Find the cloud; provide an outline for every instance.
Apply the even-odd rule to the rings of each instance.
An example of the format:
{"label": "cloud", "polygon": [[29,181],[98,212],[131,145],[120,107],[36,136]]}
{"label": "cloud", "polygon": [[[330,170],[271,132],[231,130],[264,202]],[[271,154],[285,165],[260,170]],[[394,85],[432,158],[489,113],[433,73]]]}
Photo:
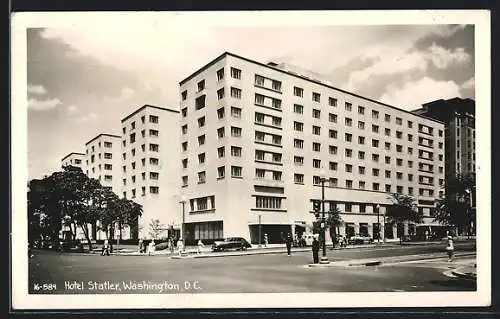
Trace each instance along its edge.
{"label": "cloud", "polygon": [[75,113],[78,109],[79,108],[75,105],[69,105],[67,108],[68,112],[71,113]]}
{"label": "cloud", "polygon": [[386,87],[386,92],[380,97],[380,101],[401,108],[409,110],[415,109],[424,103],[440,99],[445,99],[455,97],[461,97],[460,88],[454,81],[437,81],[427,76],[413,82],[407,82],[401,87],[390,85]]}
{"label": "cloud", "polygon": [[91,112],[89,114],[78,119],[78,122],[83,123],[88,122],[94,120],[96,120],[98,116],[97,115],[96,113]]}
{"label": "cloud", "polygon": [[464,48],[446,49],[433,43],[433,45],[426,49],[421,51],[413,49],[405,50],[406,45],[399,48],[391,48],[379,46],[368,48],[361,58],[364,61],[371,59],[374,61],[371,65],[363,69],[355,71],[351,73],[347,82],[343,86],[348,90],[355,91],[362,85],[375,77],[390,75],[403,74],[413,71],[427,71],[430,63],[439,69],[445,69],[452,66],[466,63],[470,61],[470,55],[466,52]]}
{"label": "cloud", "polygon": [[475,87],[475,79],[476,78],[472,77],[470,79],[465,82],[461,85],[461,89],[474,89]]}
{"label": "cloud", "polygon": [[434,43],[429,49],[427,53],[428,59],[432,61],[435,66],[440,69],[444,69],[454,64],[462,64],[468,62],[470,59],[470,55],[466,52],[464,48],[446,49],[442,47],[438,46]]}
{"label": "cloud", "polygon": [[34,110],[41,111],[53,109],[62,104],[60,100],[56,98],[43,100],[39,100],[34,98],[30,98],[28,101],[28,108]]}
{"label": "cloud", "polygon": [[108,98],[109,101],[114,102],[120,102],[128,99],[134,96],[135,92],[133,89],[126,87],[125,87],[121,89],[120,96],[111,98]]}
{"label": "cloud", "polygon": [[47,93],[46,89],[41,85],[34,85],[28,84],[27,89],[28,93],[37,94],[42,95]]}

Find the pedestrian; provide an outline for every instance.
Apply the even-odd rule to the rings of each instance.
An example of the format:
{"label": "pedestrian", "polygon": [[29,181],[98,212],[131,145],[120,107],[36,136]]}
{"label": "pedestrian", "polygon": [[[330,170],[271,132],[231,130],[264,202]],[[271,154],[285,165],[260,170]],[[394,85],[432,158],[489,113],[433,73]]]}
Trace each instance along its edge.
{"label": "pedestrian", "polygon": [[319,244],[318,237],[319,236],[315,235],[313,237],[312,247],[313,257],[313,263],[315,264],[319,263]]}
{"label": "pedestrian", "polygon": [[150,256],[154,256],[155,254],[156,248],[154,238],[149,244],[149,248],[148,255]]}
{"label": "pedestrian", "polygon": [[286,241],[287,255],[290,256],[291,256],[291,247],[293,242],[293,238],[291,234],[289,232],[285,240]]}
{"label": "pedestrian", "polygon": [[141,253],[142,253],[143,247],[142,248],[143,244],[143,240],[141,239],[139,239],[138,246],[138,252]]}
{"label": "pedestrian", "polygon": [[452,236],[448,236],[447,239],[447,245],[446,249],[448,257],[448,262],[451,262],[453,258],[454,248],[453,240]]}
{"label": "pedestrian", "polygon": [[109,244],[108,240],[106,239],[103,244],[101,255],[103,256],[105,255],[109,256],[110,255]]}
{"label": "pedestrian", "polygon": [[174,241],[172,237],[169,238],[169,243],[170,253],[173,254],[174,252]]}
{"label": "pedestrian", "polygon": [[179,239],[177,242],[177,247],[179,255],[180,256],[181,256],[184,249],[184,247],[182,239]]}
{"label": "pedestrian", "polygon": [[201,254],[202,253],[202,249],[205,247],[201,239],[199,239],[197,246],[198,244],[198,254]]}
{"label": "pedestrian", "polygon": [[267,247],[269,242],[268,238],[268,234],[266,234],[268,233],[264,234],[264,246]]}

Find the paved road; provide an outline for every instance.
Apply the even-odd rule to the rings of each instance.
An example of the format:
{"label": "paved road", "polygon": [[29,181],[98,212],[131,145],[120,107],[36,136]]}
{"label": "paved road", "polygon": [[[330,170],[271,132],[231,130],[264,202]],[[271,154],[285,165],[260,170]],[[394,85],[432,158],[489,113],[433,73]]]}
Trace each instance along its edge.
{"label": "paved road", "polygon": [[[312,268],[306,266],[311,260],[310,252],[297,252],[288,257],[284,254],[243,256],[195,259],[171,259],[165,256],[106,256],[48,252],[37,252],[29,262],[30,280],[30,293],[58,293],[62,294],[87,293],[178,293],[297,292],[339,292],[343,291],[358,292],[399,291],[468,291],[476,290],[476,283],[447,277],[443,273],[449,266],[445,259],[432,262],[413,263],[401,263],[371,267],[346,267]],[[339,260],[440,252],[444,254],[442,246],[413,246],[405,247],[354,249],[327,252],[330,260]],[[470,244],[459,244],[457,251],[473,251],[474,247]],[[49,286],[42,285],[51,283],[56,285],[56,290],[49,290]],[[37,291],[33,290],[37,283],[41,287]],[[146,284],[139,288],[140,283]]]}

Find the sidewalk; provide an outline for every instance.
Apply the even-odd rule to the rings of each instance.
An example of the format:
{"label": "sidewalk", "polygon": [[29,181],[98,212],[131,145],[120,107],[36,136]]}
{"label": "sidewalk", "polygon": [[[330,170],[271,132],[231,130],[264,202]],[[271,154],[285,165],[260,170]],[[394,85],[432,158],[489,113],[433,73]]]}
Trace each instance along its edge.
{"label": "sidewalk", "polygon": [[451,273],[455,276],[464,279],[472,280],[476,280],[477,278],[477,271],[476,264],[472,264],[474,265],[468,265],[453,269]]}
{"label": "sidewalk", "polygon": [[[214,252],[211,251],[211,247],[206,247],[202,249],[201,254],[198,253],[198,248],[195,246],[188,246],[184,252],[180,255],[176,249],[172,255],[169,249],[159,250],[155,251],[155,256],[171,256],[173,258],[205,258],[214,257],[237,256],[263,254],[277,254],[286,252],[286,244],[269,244],[267,247],[255,245],[244,251],[236,251]],[[141,256],[139,255],[147,256],[147,254],[140,254],[134,246],[116,247],[111,255],[132,256]],[[374,244],[352,245],[343,248],[337,247],[333,250],[357,249],[364,248],[389,247],[399,246],[399,243],[381,243],[379,244]],[[298,252],[311,251],[312,247],[308,246],[309,247],[293,247],[291,252]],[[96,247],[90,254],[101,254],[101,249],[100,247]],[[331,243],[329,247],[327,244],[327,250],[332,251]]]}
{"label": "sidewalk", "polygon": [[[399,263],[403,262],[414,261],[422,261],[435,259],[448,258],[442,254],[444,253],[430,253],[426,254],[406,255],[385,257],[362,259],[354,259],[348,260],[332,261],[327,264],[309,264],[308,267],[342,267],[365,266],[375,266],[383,264]],[[473,252],[456,253],[454,257],[465,257],[474,256],[477,254]],[[467,271],[468,267],[463,267],[465,272]]]}

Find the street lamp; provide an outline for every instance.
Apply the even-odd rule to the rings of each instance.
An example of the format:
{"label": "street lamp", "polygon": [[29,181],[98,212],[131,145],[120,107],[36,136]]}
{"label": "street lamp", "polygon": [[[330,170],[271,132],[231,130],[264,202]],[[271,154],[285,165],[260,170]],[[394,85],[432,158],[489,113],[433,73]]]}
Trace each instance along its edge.
{"label": "street lamp", "polygon": [[380,243],[380,227],[381,229],[380,222],[380,205],[378,204],[376,205],[377,217],[377,241],[379,245]]}
{"label": "street lamp", "polygon": [[262,230],[261,220],[261,216],[259,213],[259,232],[258,247],[261,248],[261,231],[262,233],[261,229]]}
{"label": "street lamp", "polygon": [[183,196],[181,196],[181,200],[182,201],[178,202],[182,204],[182,221],[181,230],[181,234],[182,246],[184,250],[185,248],[185,210],[186,198]]}
{"label": "street lamp", "polygon": [[321,185],[322,189],[321,212],[322,212],[321,217],[322,215],[321,222],[321,232],[323,240],[322,245],[322,256],[320,262],[321,263],[329,263],[326,254],[326,237],[325,230],[326,232],[325,207],[325,186],[324,186],[326,179],[326,171],[322,168],[320,173]]}

